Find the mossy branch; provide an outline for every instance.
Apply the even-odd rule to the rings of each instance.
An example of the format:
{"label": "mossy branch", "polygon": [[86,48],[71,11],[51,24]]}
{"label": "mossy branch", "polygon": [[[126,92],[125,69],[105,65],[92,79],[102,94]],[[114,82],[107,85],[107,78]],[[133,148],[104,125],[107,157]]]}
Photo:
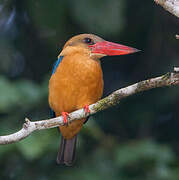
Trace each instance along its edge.
{"label": "mossy branch", "polygon": [[[88,116],[96,113],[103,110],[116,105],[120,103],[120,100],[128,96],[130,96],[137,93],[155,88],[167,86],[170,86],[179,85],[179,68],[174,68],[174,72],[170,73],[166,73],[166,74],[159,77],[153,78],[139,82],[137,83],[124,88],[122,88],[112,93],[112,94],[89,106],[90,111],[87,115],[84,111],[84,109],[80,109],[69,114],[68,120],[68,124],[69,123],[78,119],[84,118]],[[20,141],[29,135],[34,131],[39,130],[52,128],[64,125],[63,118],[64,117],[60,116],[55,118],[33,122],[26,118],[23,126],[22,129],[15,133],[8,135],[4,136],[0,136],[0,144],[8,144]]]}

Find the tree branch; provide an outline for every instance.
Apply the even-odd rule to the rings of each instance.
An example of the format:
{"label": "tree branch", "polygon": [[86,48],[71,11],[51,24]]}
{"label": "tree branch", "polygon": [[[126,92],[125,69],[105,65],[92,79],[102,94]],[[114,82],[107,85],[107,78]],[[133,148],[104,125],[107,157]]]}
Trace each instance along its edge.
{"label": "tree branch", "polygon": [[168,11],[172,14],[178,17],[179,17],[179,1],[177,0],[154,0],[156,3],[161,5],[164,9]]}
{"label": "tree branch", "polygon": [[[168,73],[159,77],[153,78],[139,82],[137,83],[124,88],[122,88],[112,93],[112,94],[89,106],[90,112],[89,114],[86,114],[83,109],[78,110],[73,112],[69,114],[68,121],[69,123],[78,119],[84,118],[88,116],[113,106],[119,104],[120,100],[126,97],[137,93],[155,88],[174,85],[179,85],[179,68],[174,68],[174,72],[170,73]],[[64,125],[62,116],[58,117],[46,120],[36,121],[33,122],[26,118],[22,129],[15,133],[8,135],[4,136],[0,136],[0,144],[8,144],[13,143],[19,141],[23,139],[29,135],[34,131],[39,130],[52,128]]]}

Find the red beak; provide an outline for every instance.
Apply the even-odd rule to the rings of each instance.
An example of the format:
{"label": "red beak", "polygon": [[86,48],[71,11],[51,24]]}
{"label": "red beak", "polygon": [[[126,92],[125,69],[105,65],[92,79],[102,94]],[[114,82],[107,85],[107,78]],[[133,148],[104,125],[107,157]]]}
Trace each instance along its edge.
{"label": "red beak", "polygon": [[103,54],[110,56],[119,55],[123,55],[133,53],[140,51],[141,50],[138,50],[134,48],[119,44],[106,41],[101,41],[103,42],[97,42],[96,44],[88,46],[92,48],[92,53]]}

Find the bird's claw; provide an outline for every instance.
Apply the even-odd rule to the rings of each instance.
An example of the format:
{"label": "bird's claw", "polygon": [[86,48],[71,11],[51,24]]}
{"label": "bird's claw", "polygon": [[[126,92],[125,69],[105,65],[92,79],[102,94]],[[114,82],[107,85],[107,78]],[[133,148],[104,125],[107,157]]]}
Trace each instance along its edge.
{"label": "bird's claw", "polygon": [[90,113],[89,105],[85,105],[84,108],[85,113],[88,113],[86,114]]}
{"label": "bird's claw", "polygon": [[62,112],[63,120],[64,125],[68,124],[68,119],[69,113],[65,112]]}

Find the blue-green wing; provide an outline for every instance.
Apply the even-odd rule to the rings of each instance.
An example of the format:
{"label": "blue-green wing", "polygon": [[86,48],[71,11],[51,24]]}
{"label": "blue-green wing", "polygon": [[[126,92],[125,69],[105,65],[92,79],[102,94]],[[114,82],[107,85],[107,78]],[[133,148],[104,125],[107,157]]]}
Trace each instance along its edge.
{"label": "blue-green wing", "polygon": [[[62,60],[63,58],[63,56],[60,56],[58,60],[54,63],[52,70],[52,74],[50,75],[53,75],[55,73],[58,66]],[[52,118],[56,117],[55,113],[51,108],[50,110],[50,117]]]}

